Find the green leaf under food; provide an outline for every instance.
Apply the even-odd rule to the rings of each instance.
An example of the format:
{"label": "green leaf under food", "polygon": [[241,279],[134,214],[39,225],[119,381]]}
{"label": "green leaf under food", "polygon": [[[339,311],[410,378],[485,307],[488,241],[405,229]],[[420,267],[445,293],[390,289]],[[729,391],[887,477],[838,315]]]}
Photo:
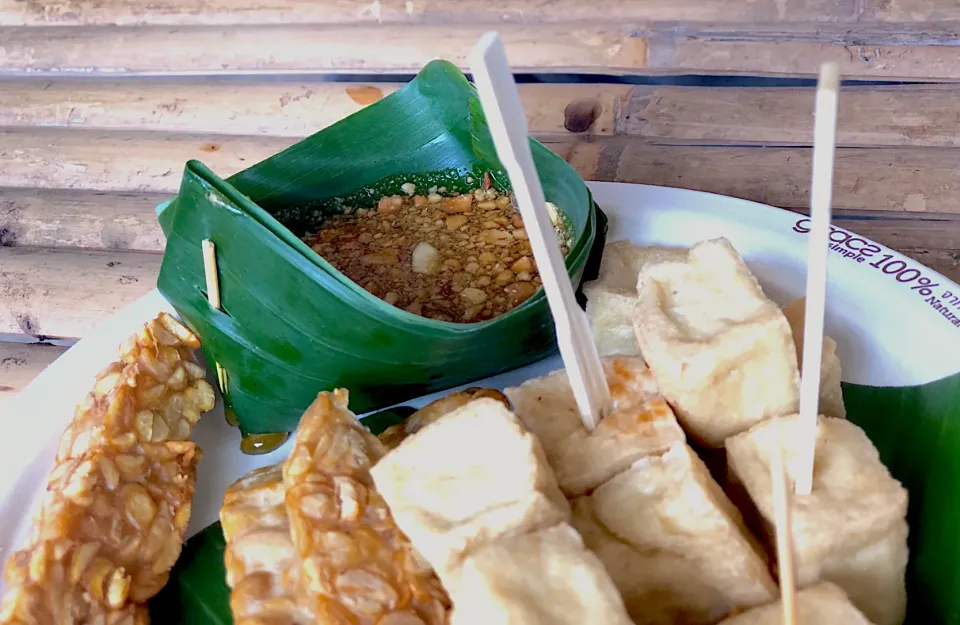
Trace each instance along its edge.
{"label": "green leaf under food", "polygon": [[843,389],[849,419],[862,427],[876,446],[884,463],[909,492],[908,524],[910,556],[907,573],[908,613],[906,624],[960,625],[960,373],[938,381],[921,386],[898,388],[884,388],[844,384]]}
{"label": "green leaf under food", "polygon": [[[442,184],[452,192],[479,186],[483,173],[491,171],[498,187],[506,184],[476,91],[451,63],[435,61],[399,91],[225,181],[196,161],[187,164],[178,198],[160,209],[159,220],[168,239],[157,288],[201,337],[208,360],[222,364],[230,379],[228,398],[243,433],[290,432],[318,391],[342,387],[351,389],[351,408],[360,414],[536,362],[556,349],[552,321],[542,291],[503,316],[476,324],[450,324],[411,315],[376,298],[338,272],[297,237],[345,203],[371,203],[384,193],[397,193],[402,183]],[[590,253],[601,254],[603,229],[586,185],[566,162],[533,140],[531,148],[547,198],[560,208],[575,242],[565,262],[574,284],[579,284]],[[213,310],[207,303],[200,242],[207,237],[216,243],[223,312]]]}
{"label": "green leaf under food", "polygon": [[229,602],[230,591],[226,583],[224,560],[225,540],[219,523],[215,523],[201,531],[187,541],[165,587],[148,602],[151,623],[176,625],[229,625],[233,623]]}

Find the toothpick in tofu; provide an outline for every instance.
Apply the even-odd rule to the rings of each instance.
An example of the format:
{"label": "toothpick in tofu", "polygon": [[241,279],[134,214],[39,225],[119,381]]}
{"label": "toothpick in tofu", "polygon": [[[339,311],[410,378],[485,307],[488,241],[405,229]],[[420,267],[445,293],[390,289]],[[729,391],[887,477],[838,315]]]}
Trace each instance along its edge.
{"label": "toothpick in tofu", "polygon": [[[907,526],[905,520],[908,498],[906,490],[891,476],[868,437],[857,425],[842,419],[819,417],[817,428],[812,494],[794,497],[792,509],[794,543],[798,585],[803,587],[821,580],[832,582],[844,590],[855,606],[877,625],[901,625],[906,611],[905,570],[907,560]],[[754,506],[771,545],[773,514],[770,481],[770,452],[774,428],[772,422],[765,422],[727,441],[728,473],[734,481],[733,486],[750,496],[741,507]],[[781,418],[784,440],[795,440],[799,417],[793,416]],[[786,449],[786,464],[793,467],[795,450]]]}
{"label": "toothpick in tofu", "polygon": [[[797,610],[798,616],[797,625],[874,625],[851,603],[841,589],[829,583],[821,583],[797,592]],[[718,625],[781,625],[783,620],[783,610],[779,601],[775,603],[753,609],[724,620]]]}
{"label": "toothpick in tofu", "polygon": [[579,496],[600,485],[646,455],[661,453],[686,439],[672,411],[660,393],[650,371],[639,357],[615,356],[602,359],[613,402],[612,410],[591,433],[582,425],[565,370],[560,370],[505,391],[523,425],[540,440],[561,487],[568,498]]}
{"label": "toothpick in tofu", "polygon": [[[846,414],[841,385],[842,373],[841,363],[837,354],[837,343],[830,337],[824,335],[822,351],[821,377],[818,408],[820,414],[830,417],[845,418]],[[799,364],[802,367],[802,360],[804,333],[805,298],[800,298],[782,308],[791,328]]]}

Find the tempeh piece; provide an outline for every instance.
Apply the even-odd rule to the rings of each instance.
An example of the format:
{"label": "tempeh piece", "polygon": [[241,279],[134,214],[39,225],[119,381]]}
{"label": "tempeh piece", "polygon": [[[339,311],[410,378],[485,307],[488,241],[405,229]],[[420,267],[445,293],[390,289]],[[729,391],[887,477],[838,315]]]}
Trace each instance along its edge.
{"label": "tempeh piece", "polygon": [[48,480],[47,493],[28,546],[8,559],[4,574],[11,589],[4,600],[0,623],[26,623],[137,622],[146,622],[146,612],[136,606],[153,596],[167,582],[169,571],[179,555],[190,514],[199,450],[188,438],[201,414],[214,406],[215,396],[192,352],[200,346],[197,337],[170,315],[162,314],[121,345],[121,361],[113,363],[98,374],[93,390],[77,408],[74,420],[62,435],[56,465]]}
{"label": "tempeh piece", "polygon": [[279,625],[309,625],[316,622],[316,617],[311,612],[307,603],[299,600],[300,564],[292,542],[284,498],[285,494],[281,463],[252,471],[235,482],[226,491],[220,517],[226,543],[224,558],[228,584],[231,589],[230,606],[236,625],[259,625],[275,623]]}
{"label": "tempeh piece", "polygon": [[447,575],[471,549],[505,536],[530,532],[569,521],[569,506],[558,486],[539,442],[500,401],[485,398],[475,400],[443,417],[404,442],[379,462],[372,471],[379,491],[386,500],[397,523],[447,584]]}
{"label": "tempeh piece", "polygon": [[557,371],[505,391],[524,426],[540,440],[562,490],[570,498],[584,494],[625,470],[638,459],[650,454],[660,453],[685,440],[685,436],[669,406],[661,395],[650,371],[639,357],[616,356],[603,359],[604,368],[614,403],[613,409],[591,433],[583,426],[565,369]]}
{"label": "tempeh piece", "polygon": [[[906,608],[905,569],[907,561],[907,527],[905,521],[908,493],[882,463],[876,449],[863,430],[847,420],[820,416],[817,428],[812,493],[795,498],[792,504],[793,536],[798,583],[803,587],[821,580],[831,582],[843,589],[860,611],[878,625],[899,625],[903,620]],[[729,472],[735,486],[745,490],[760,516],[769,544],[773,545],[774,522],[770,472],[770,452],[776,427],[775,422],[764,422],[726,442]],[[796,440],[799,417],[793,416],[780,418],[783,440]],[[787,466],[793,466],[794,449],[787,448]]]}
{"label": "tempeh piece", "polygon": [[638,297],[634,325],[641,350],[661,390],[690,436],[707,447],[720,448],[727,437],[737,434],[766,419],[796,412],[799,404],[799,373],[793,337],[788,322],[778,306],[767,297],[745,263],[726,238],[700,242],[692,248],[684,261],[655,263],[642,267],[637,284]]}
{"label": "tempeh piece", "polygon": [[386,453],[383,444],[365,429],[348,409],[348,392],[339,388],[334,393],[322,392],[303,416],[296,432],[290,456],[283,469],[286,507],[290,522],[292,539],[301,563],[301,583],[307,605],[321,623],[406,623],[444,624],[450,603],[439,581],[394,522],[389,509],[374,487],[369,468]]}
{"label": "tempeh piece", "polygon": [[647,457],[574,503],[573,524],[580,532],[586,545],[600,558],[620,592],[630,616],[637,625],[705,625],[716,622],[734,610],[764,604],[776,596],[776,588],[761,551],[747,532],[739,512],[712,478],[704,464],[686,444],[679,444],[663,455]]}

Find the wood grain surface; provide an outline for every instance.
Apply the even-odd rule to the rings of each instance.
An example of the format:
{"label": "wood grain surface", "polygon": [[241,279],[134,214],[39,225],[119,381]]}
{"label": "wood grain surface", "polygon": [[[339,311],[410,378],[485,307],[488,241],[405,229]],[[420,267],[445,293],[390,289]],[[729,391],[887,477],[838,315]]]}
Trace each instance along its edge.
{"label": "wood grain surface", "polygon": [[18,247],[0,247],[0,333],[16,333],[37,337],[74,338],[83,336],[112,313],[155,288],[162,256],[154,253],[79,250],[66,248],[49,249]]}

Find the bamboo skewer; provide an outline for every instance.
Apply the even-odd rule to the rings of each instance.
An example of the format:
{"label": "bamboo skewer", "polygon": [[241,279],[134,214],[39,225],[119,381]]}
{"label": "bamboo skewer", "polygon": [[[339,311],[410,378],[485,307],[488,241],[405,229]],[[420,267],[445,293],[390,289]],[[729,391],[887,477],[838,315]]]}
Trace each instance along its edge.
{"label": "bamboo skewer", "polygon": [[798,496],[809,495],[812,489],[820,385],[830,221],[839,87],[839,70],[835,63],[827,63],[821,66],[817,89],[811,189],[811,228],[809,241],[800,396],[798,448],[794,473],[795,491]]}
{"label": "bamboo skewer", "polygon": [[781,430],[782,425],[777,417],[773,429],[774,440],[771,451],[771,476],[776,536],[776,547],[784,625],[795,625],[797,620],[795,568],[794,563],[790,498],[787,475],[784,464]]}
{"label": "bamboo skewer", "polygon": [[[202,240],[202,249],[208,301],[213,308],[217,310],[222,311],[219,283],[218,270],[215,244],[209,239]],[[218,384],[222,395],[226,398],[227,390],[227,374],[219,362],[214,362],[218,380]]]}
{"label": "bamboo skewer", "polygon": [[498,155],[508,174],[529,238],[556,328],[559,348],[584,425],[592,431],[610,405],[610,393],[600,359],[584,313],[578,306],[545,204],[544,194],[531,153],[526,119],[515,83],[507,62],[503,44],[497,32],[489,32],[482,36],[470,57],[470,66]]}

